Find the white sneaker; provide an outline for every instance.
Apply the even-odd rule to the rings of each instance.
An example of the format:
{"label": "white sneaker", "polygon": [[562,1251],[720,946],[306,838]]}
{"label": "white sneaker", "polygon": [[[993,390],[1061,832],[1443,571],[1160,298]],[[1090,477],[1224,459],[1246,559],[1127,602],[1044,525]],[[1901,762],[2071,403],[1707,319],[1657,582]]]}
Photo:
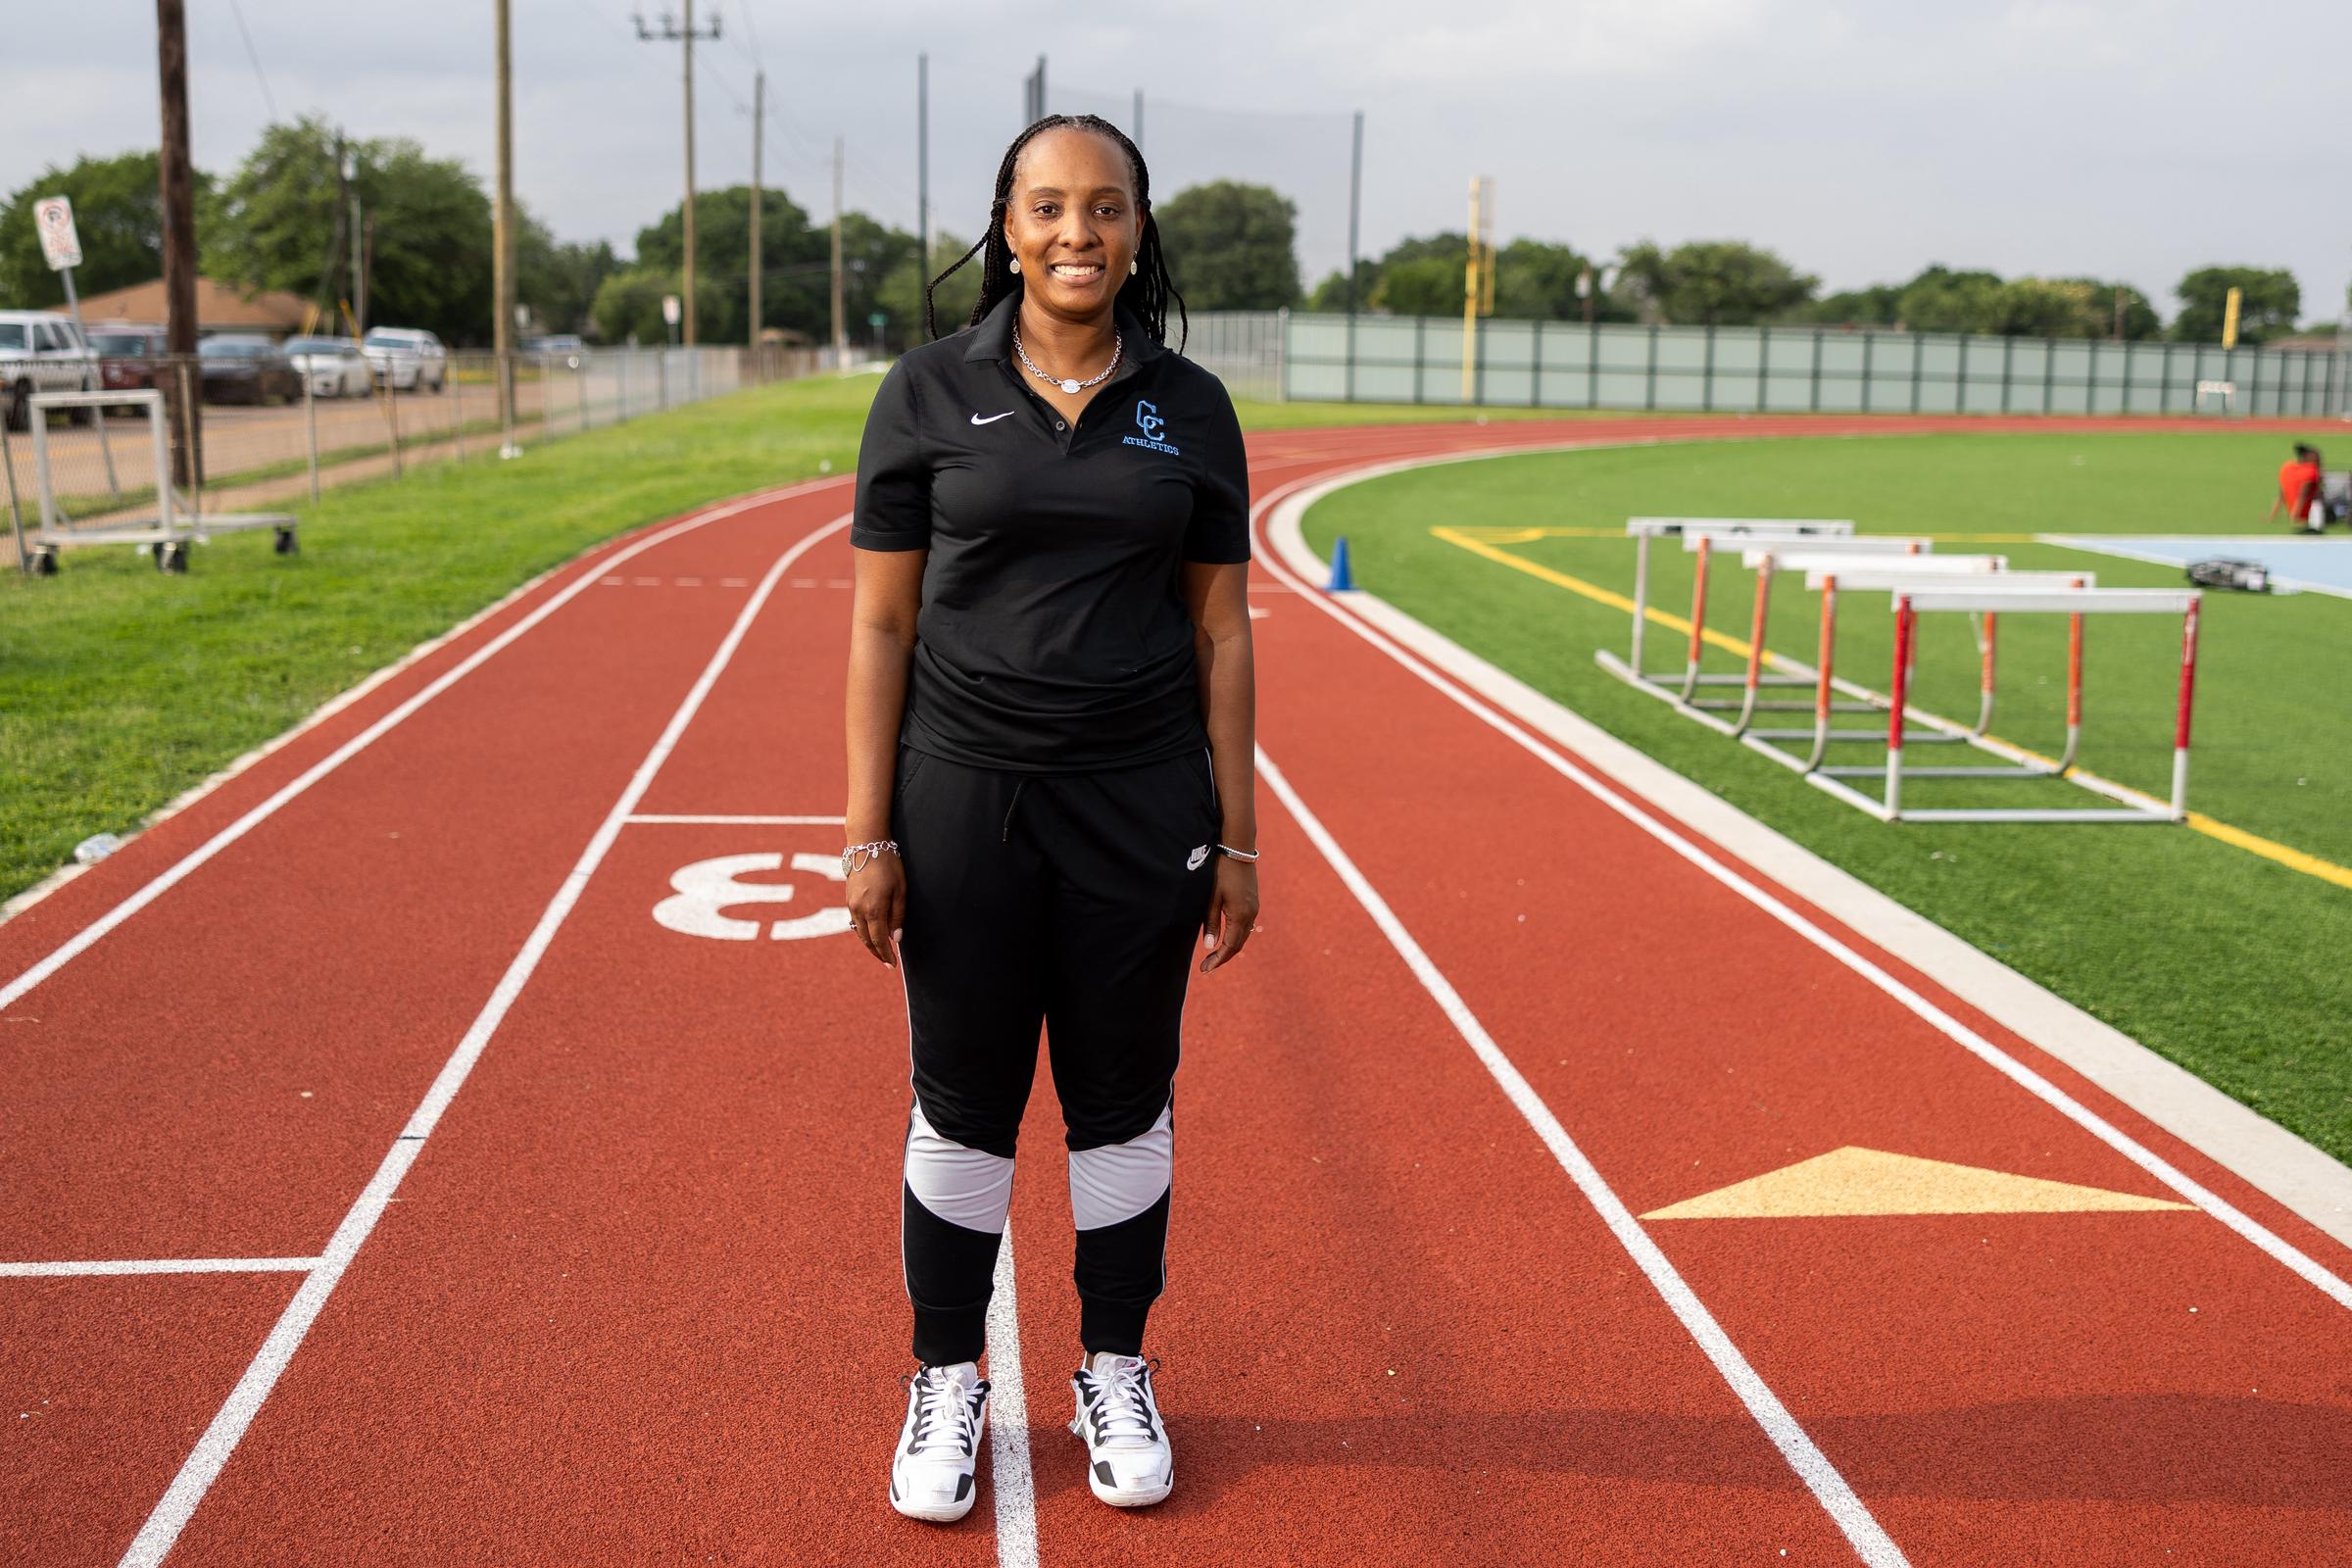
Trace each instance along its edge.
{"label": "white sneaker", "polygon": [[891,1469],[890,1498],[895,1510],[910,1517],[937,1522],[958,1521],[970,1510],[974,1499],[977,1450],[985,1425],[990,1383],[980,1378],[976,1363],[965,1362],[944,1367],[926,1366],[906,1381],[909,1392],[907,1411]]}
{"label": "white sneaker", "polygon": [[1152,1364],[1139,1357],[1100,1351],[1072,1377],[1077,1412],[1069,1430],[1085,1439],[1089,1453],[1089,1483],[1096,1496],[1110,1504],[1127,1507],[1154,1504],[1168,1496],[1173,1483],[1173,1452],[1158,1413],[1151,1382]]}

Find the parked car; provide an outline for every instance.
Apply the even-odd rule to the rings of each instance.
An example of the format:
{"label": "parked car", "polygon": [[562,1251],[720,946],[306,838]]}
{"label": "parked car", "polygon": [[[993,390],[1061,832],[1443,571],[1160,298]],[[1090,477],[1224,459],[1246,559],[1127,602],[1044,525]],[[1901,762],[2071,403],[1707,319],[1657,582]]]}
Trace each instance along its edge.
{"label": "parked car", "polygon": [[552,362],[560,359],[567,369],[578,369],[585,359],[588,351],[582,338],[575,334],[544,334],[525,339],[523,347],[525,352]]}
{"label": "parked car", "polygon": [[302,396],[300,376],[291,361],[265,337],[224,334],[205,338],[198,344],[202,399],[207,402],[251,404],[257,407],[274,401],[295,401]]}
{"label": "parked car", "polygon": [[363,340],[363,347],[377,378],[389,383],[395,390],[443,390],[448,373],[446,352],[436,335],[427,330],[387,327],[370,328]]}
{"label": "parked car", "polygon": [[137,323],[102,322],[89,327],[88,339],[99,357],[100,385],[107,390],[154,389],[159,371],[168,355],[167,331],[163,326]]}
{"label": "parked car", "polygon": [[334,336],[297,336],[279,346],[300,375],[308,380],[313,397],[368,396],[372,390],[372,368],[359,345],[349,338]]}
{"label": "parked car", "polygon": [[[9,429],[28,428],[30,396],[36,392],[80,390],[98,385],[98,358],[67,315],[44,311],[0,311],[0,390],[5,392],[4,419]],[[87,422],[91,411],[77,411],[76,422]]]}

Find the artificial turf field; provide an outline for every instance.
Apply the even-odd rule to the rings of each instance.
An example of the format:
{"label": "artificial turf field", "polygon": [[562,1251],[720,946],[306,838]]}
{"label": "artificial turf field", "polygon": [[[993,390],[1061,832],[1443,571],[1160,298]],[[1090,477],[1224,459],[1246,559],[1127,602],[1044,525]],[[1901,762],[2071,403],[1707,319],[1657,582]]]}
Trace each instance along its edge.
{"label": "artificial turf field", "polygon": [[[1494,558],[1498,553],[1615,595],[1631,593],[1634,554],[1623,520],[1632,514],[1851,517],[1860,532],[1938,535],[1937,550],[2005,554],[2014,568],[2089,568],[2104,586],[2180,586],[2180,570],[2029,542],[2034,533],[2259,533],[2268,481],[2288,436],[2219,433],[1913,435],[1652,445],[1488,459],[1381,477],[1336,492],[1307,514],[1306,538],[1321,553],[1348,536],[1357,583],[2343,1159],[2352,1145],[2352,890],[2200,832],[2161,825],[1882,824],[1615,679],[1592,662],[1594,649],[1626,650],[1629,613]],[[2332,597],[2206,595],[2188,804],[2201,816],[2339,867],[2352,864],[2352,713],[2343,667],[2352,657],[2352,604]],[[2094,619],[2087,632],[2082,766],[2160,797],[2168,787],[2180,627],[2175,616]],[[2063,733],[2064,621],[2014,615],[2003,620],[1997,736],[2054,752]],[[1914,702],[1936,713],[1973,719],[1978,666],[1970,627],[1951,616],[1925,624]],[[1892,644],[1887,595],[1854,593],[1841,602],[1838,670],[1884,690]],[[1913,782],[1906,804],[2101,804],[2062,783]],[[1766,646],[1809,661],[1818,635],[1818,599],[1781,583]],[[1744,639],[1753,578],[1728,560],[1714,578],[1709,625]],[[1652,605],[1677,613],[1690,608],[1690,561],[1671,540],[1652,554]],[[1648,665],[1679,665],[1684,638],[1652,623]],[[1880,761],[1884,747],[1845,747],[1842,762]],[[1740,668],[1731,654],[1713,650],[1708,668]]]}

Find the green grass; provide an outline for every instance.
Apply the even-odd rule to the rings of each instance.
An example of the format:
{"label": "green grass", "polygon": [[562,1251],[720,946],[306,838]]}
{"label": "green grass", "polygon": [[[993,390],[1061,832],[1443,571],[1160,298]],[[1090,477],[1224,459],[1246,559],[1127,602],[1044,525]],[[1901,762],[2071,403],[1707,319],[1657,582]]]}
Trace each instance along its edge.
{"label": "green grass", "polygon": [[510,464],[481,455],[327,492],[320,507],[300,506],[302,555],[276,557],[269,532],[220,535],[194,550],[188,575],[166,576],[126,547],[69,551],[55,579],[0,572],[0,897],[16,894],[69,859],[74,843],[97,831],[128,832],[153,809],[246,751],[282,732],[330,697],[542,572],[614,533],[727,496],[852,466],[874,379],[788,382],[575,437],[541,442]]}
{"label": "green grass", "polygon": [[[1625,649],[1629,615],[1431,537],[1432,523],[1620,527],[1629,514],[1848,516],[1875,532],[2257,532],[2283,436],[2219,433],[1887,437],[1707,443],[1493,460],[1406,473],[1339,491],[1309,513],[1306,535],[1320,552],[1348,534],[1357,581],[1679,771],[2338,1156],[2352,1158],[2352,893],[2180,827],[1880,823],[1612,678],[1592,664],[1595,648]],[[2352,725],[2335,666],[2352,647],[2352,604],[2332,598],[2207,595],[2190,801],[2193,809],[2338,863],[2352,864]],[[2178,620],[2119,616],[2087,630],[2084,766],[2159,794],[2167,788]],[[2054,748],[2062,721],[2062,623],[2012,615],[2003,622],[2003,703],[1994,730],[2030,746]],[[1955,616],[1925,629],[1920,702],[1942,714],[1974,716],[1974,647]],[[1507,546],[1512,553],[1610,590],[1631,592],[1631,542],[1568,538]],[[1843,603],[1840,669],[1883,688],[1889,656],[1887,595],[1849,594]],[[1948,545],[2007,554],[2015,566],[2088,565],[2106,585],[2180,585],[2178,570],[2033,545]],[[1789,592],[1777,601],[1767,645],[1809,660],[1818,623],[1813,596]],[[1654,604],[1687,612],[1690,566],[1679,551],[1653,554]],[[1725,573],[1709,623],[1744,638],[1750,577]],[[2088,803],[2066,785],[1990,786],[2003,802]],[[1957,803],[1989,787],[1918,782],[1905,793],[1912,805]],[[1651,666],[1680,662],[1679,639],[1652,625]],[[1838,760],[1875,761],[1884,751],[1864,744]],[[1708,667],[1739,667],[1718,650]]]}

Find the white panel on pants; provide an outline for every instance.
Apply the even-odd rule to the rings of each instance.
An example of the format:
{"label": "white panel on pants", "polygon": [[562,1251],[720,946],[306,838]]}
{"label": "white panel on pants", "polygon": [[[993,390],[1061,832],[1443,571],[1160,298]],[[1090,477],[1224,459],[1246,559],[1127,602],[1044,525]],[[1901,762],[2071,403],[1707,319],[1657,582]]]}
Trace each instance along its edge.
{"label": "white panel on pants", "polygon": [[1151,1207],[1169,1190],[1172,1174],[1172,1102],[1146,1132],[1125,1143],[1073,1152],[1068,1156],[1070,1198],[1075,1228],[1082,1231],[1102,1228],[1129,1219]]}
{"label": "white panel on pants", "polygon": [[924,1208],[938,1218],[970,1230],[1002,1235],[1005,1226],[1015,1163],[1009,1159],[955,1143],[939,1134],[924,1117],[918,1100],[912,1110],[906,1152],[905,1174],[907,1185]]}

